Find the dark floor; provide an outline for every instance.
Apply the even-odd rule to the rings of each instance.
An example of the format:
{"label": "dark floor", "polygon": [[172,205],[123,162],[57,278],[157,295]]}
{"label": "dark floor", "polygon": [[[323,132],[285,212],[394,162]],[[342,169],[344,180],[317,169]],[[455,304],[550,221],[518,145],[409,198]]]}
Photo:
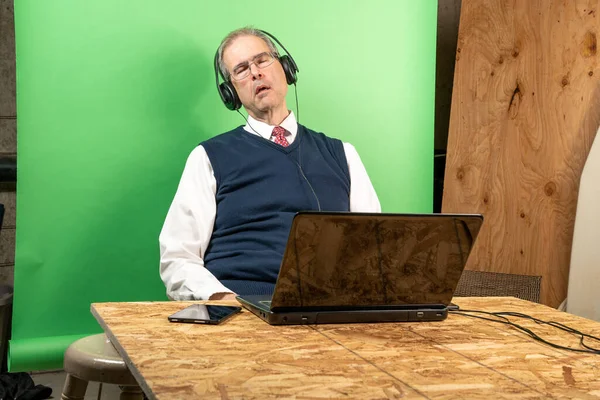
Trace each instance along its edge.
{"label": "dark floor", "polygon": [[[30,375],[36,385],[39,384],[53,388],[52,389],[52,399],[60,399],[66,375],[65,371],[53,371],[51,372],[37,372]],[[119,399],[120,391],[119,387],[115,385],[102,384],[102,390],[100,399],[105,400]],[[98,399],[99,387],[99,382],[90,382],[85,396],[85,400],[93,400]]]}

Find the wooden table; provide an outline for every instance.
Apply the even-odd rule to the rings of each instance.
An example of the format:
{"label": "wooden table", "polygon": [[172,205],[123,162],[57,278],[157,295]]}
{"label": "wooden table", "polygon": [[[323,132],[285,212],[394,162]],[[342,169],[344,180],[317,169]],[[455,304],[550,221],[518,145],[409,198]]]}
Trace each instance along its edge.
{"label": "wooden table", "polygon": [[[600,398],[600,356],[555,349],[534,341],[524,334],[507,326],[453,314],[444,322],[298,326],[270,326],[246,310],[218,326],[169,323],[167,316],[191,304],[187,302],[140,303],[100,303],[92,305],[92,311],[150,399],[184,399],[209,398],[231,399],[300,398],[353,398],[368,399],[423,398]],[[595,336],[600,336],[600,323],[557,311],[545,306],[513,298],[454,298],[460,308],[494,311],[518,311],[546,320],[561,322]],[[578,347],[578,339],[549,327],[521,320],[517,321],[553,342]],[[600,343],[589,342],[592,347],[600,347]]]}

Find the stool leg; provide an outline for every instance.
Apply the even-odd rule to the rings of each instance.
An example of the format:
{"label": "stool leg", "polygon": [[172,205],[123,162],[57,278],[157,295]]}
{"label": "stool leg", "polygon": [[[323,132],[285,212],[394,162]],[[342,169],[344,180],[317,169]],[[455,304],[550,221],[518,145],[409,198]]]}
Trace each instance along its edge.
{"label": "stool leg", "polygon": [[62,400],[83,400],[88,386],[88,382],[80,379],[68,373],[66,378],[65,383],[61,397]]}
{"label": "stool leg", "polygon": [[143,392],[139,386],[120,386],[121,392],[119,400],[143,400],[144,398]]}

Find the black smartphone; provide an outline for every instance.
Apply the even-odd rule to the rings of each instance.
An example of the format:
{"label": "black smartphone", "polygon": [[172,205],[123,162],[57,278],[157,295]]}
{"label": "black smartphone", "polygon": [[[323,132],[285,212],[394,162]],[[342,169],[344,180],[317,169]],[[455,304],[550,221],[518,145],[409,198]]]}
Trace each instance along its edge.
{"label": "black smartphone", "polygon": [[203,324],[219,324],[233,315],[241,311],[241,307],[231,306],[206,305],[200,304],[194,304],[181,310],[170,316],[168,318],[170,322],[196,323]]}

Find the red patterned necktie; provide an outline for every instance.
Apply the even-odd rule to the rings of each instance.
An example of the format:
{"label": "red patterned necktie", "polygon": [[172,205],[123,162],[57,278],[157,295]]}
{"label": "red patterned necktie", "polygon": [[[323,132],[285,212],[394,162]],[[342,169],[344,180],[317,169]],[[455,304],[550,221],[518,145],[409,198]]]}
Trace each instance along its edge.
{"label": "red patterned necktie", "polygon": [[276,126],[273,130],[272,135],[273,138],[274,136],[274,142],[284,147],[290,146],[289,145],[289,143],[286,138],[285,135],[286,130],[280,126]]}

